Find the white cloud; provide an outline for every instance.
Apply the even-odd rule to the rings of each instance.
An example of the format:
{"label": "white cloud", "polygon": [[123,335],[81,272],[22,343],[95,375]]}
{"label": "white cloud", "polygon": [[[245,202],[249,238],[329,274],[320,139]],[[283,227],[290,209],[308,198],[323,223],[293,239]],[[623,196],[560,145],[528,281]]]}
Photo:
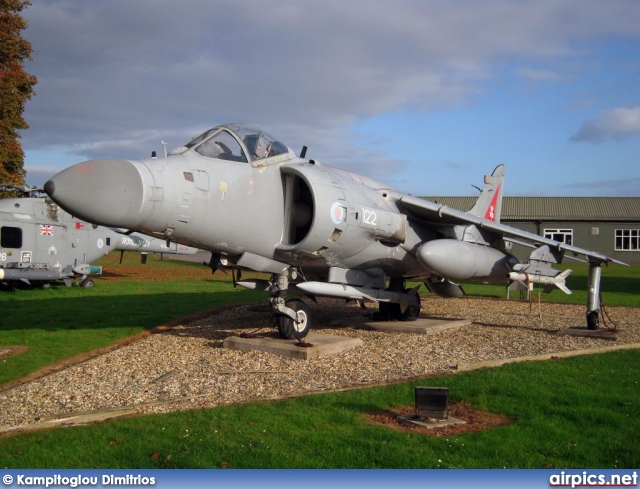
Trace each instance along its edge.
{"label": "white cloud", "polygon": [[528,67],[523,67],[518,70],[518,75],[523,79],[528,81],[537,82],[554,82],[563,80],[565,77],[559,72],[547,69],[543,69]]}
{"label": "white cloud", "polygon": [[610,139],[619,140],[634,136],[640,135],[640,106],[638,107],[621,107],[603,111],[597,118],[590,120],[584,122],[577,133],[571,137],[571,141],[580,142],[586,141],[597,143]]}
{"label": "white cloud", "polygon": [[448,2],[417,0],[350,2],[339,0],[269,0],[184,0],[178,4],[171,0],[112,0],[105,2],[78,0],[44,0],[34,3],[23,12],[30,25],[24,36],[33,44],[33,60],[26,68],[40,80],[24,115],[31,128],[22,135],[24,149],[60,148],[89,157],[139,157],[161,150],[161,139],[176,147],[207,128],[223,122],[236,121],[260,125],[295,148],[307,143],[328,162],[378,169],[378,175],[399,172],[406,163],[381,151],[355,147],[345,130],[360,120],[386,112],[443,110],[463,105],[499,76],[496,67],[516,61],[517,66],[536,66],[520,70],[520,76],[548,81],[555,75],[546,62],[552,60],[556,66],[575,53],[575,45],[602,35],[639,36],[640,2],[622,0],[618,2],[550,0],[515,2],[511,0],[456,0]]}

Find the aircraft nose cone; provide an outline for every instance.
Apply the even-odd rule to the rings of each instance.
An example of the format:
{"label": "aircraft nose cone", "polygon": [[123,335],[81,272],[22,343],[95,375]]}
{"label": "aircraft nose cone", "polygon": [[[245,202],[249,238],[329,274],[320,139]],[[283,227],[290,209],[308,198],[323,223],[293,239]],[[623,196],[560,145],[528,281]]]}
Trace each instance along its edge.
{"label": "aircraft nose cone", "polygon": [[145,176],[140,172],[147,168],[126,160],[102,159],[83,162],[70,167],[57,174],[45,183],[44,190],[60,207],[74,216],[95,224],[133,229],[139,223],[144,202],[144,192],[146,185]]}

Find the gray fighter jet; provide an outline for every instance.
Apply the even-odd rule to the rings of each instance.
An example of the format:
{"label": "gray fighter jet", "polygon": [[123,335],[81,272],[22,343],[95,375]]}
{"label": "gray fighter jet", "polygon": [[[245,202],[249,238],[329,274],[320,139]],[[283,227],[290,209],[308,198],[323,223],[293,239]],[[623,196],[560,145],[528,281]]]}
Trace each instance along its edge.
{"label": "gray fighter jet", "polygon": [[[587,326],[595,330],[599,323],[601,264],[615,261],[604,255],[532,234],[500,223],[504,173],[502,164],[487,178],[478,201],[468,213],[406,194],[371,178],[306,159],[306,146],[298,156],[279,140],[256,127],[233,123],[211,128],[163,158],[134,161],[110,159],[90,160],[67,168],[50,179],[44,187],[49,196],[64,209],[91,222],[135,230],[212,252],[211,268],[229,267],[269,273],[271,279],[239,281],[238,285],[268,291],[270,304],[277,317],[278,328],[283,338],[305,337],[311,324],[308,307],[299,297],[323,296],[379,303],[380,317],[411,321],[419,315],[420,305],[417,289],[406,289],[405,280],[423,280],[429,290],[444,297],[459,297],[465,293],[453,280],[474,280],[484,282],[506,282],[512,273],[525,274],[529,282],[550,285],[559,271],[551,267],[567,256],[582,255],[590,263]],[[508,251],[514,241],[534,248],[528,261],[522,264]]]}
{"label": "gray fighter jet", "polygon": [[76,279],[82,287],[92,287],[94,283],[90,276],[102,274],[102,267],[90,264],[112,250],[141,252],[144,259],[149,252],[176,254],[194,254],[198,249],[174,243],[168,246],[164,240],[94,225],[71,216],[63,211],[48,198],[39,196],[37,188],[0,183],[0,190],[8,193],[17,192],[21,197],[0,199],[0,284],[12,286],[22,283],[34,286],[61,280],[69,287]]}

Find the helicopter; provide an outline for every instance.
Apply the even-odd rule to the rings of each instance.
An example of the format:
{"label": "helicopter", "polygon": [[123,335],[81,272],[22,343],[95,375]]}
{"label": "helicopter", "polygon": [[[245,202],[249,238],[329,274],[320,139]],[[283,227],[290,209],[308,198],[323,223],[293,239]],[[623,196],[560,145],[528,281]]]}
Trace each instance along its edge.
{"label": "helicopter", "polygon": [[91,277],[102,273],[102,268],[91,263],[111,251],[119,250],[122,254],[126,251],[141,252],[142,263],[146,262],[147,253],[192,254],[198,252],[197,248],[182,245],[124,230],[95,225],[66,213],[39,189],[26,185],[0,184],[0,192],[12,194],[17,196],[0,199],[0,283],[10,288],[19,285],[39,286],[61,280],[69,287],[76,281],[83,288],[93,287],[95,283]]}

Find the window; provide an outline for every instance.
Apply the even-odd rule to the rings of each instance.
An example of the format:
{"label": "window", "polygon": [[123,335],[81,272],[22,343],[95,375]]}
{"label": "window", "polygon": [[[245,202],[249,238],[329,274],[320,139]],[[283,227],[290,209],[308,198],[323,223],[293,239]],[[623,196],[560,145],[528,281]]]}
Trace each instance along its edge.
{"label": "window", "polygon": [[[175,149],[169,154],[180,154],[191,149],[205,157],[240,162],[251,162],[253,167],[259,167],[271,163],[279,162],[295,156],[288,147],[260,129],[256,127],[243,124],[232,123],[214,127],[194,138],[183,147]],[[261,160],[270,160],[265,162]]]}
{"label": "window", "polygon": [[239,139],[241,139],[246,146],[251,162],[289,153],[287,146],[280,142],[270,135],[256,127],[240,124],[229,124],[228,127],[235,132]]}
{"label": "window", "polygon": [[17,227],[13,227],[5,226],[0,229],[0,248],[22,248],[22,229]]}
{"label": "window", "polygon": [[639,251],[640,249],[639,242],[640,230],[636,229],[617,229],[615,232],[615,251]]}
{"label": "window", "polygon": [[544,229],[544,237],[550,239],[563,243],[570,245],[574,244],[573,243],[573,229]]}
{"label": "window", "polygon": [[282,154],[287,152],[287,148],[281,143],[268,139],[265,133],[250,135],[245,136],[243,140],[249,151],[252,161],[259,160]]}
{"label": "window", "polygon": [[225,131],[221,131],[195,148],[196,152],[205,157],[214,158],[232,161],[247,162],[247,158],[243,150],[237,140],[229,133]]}

